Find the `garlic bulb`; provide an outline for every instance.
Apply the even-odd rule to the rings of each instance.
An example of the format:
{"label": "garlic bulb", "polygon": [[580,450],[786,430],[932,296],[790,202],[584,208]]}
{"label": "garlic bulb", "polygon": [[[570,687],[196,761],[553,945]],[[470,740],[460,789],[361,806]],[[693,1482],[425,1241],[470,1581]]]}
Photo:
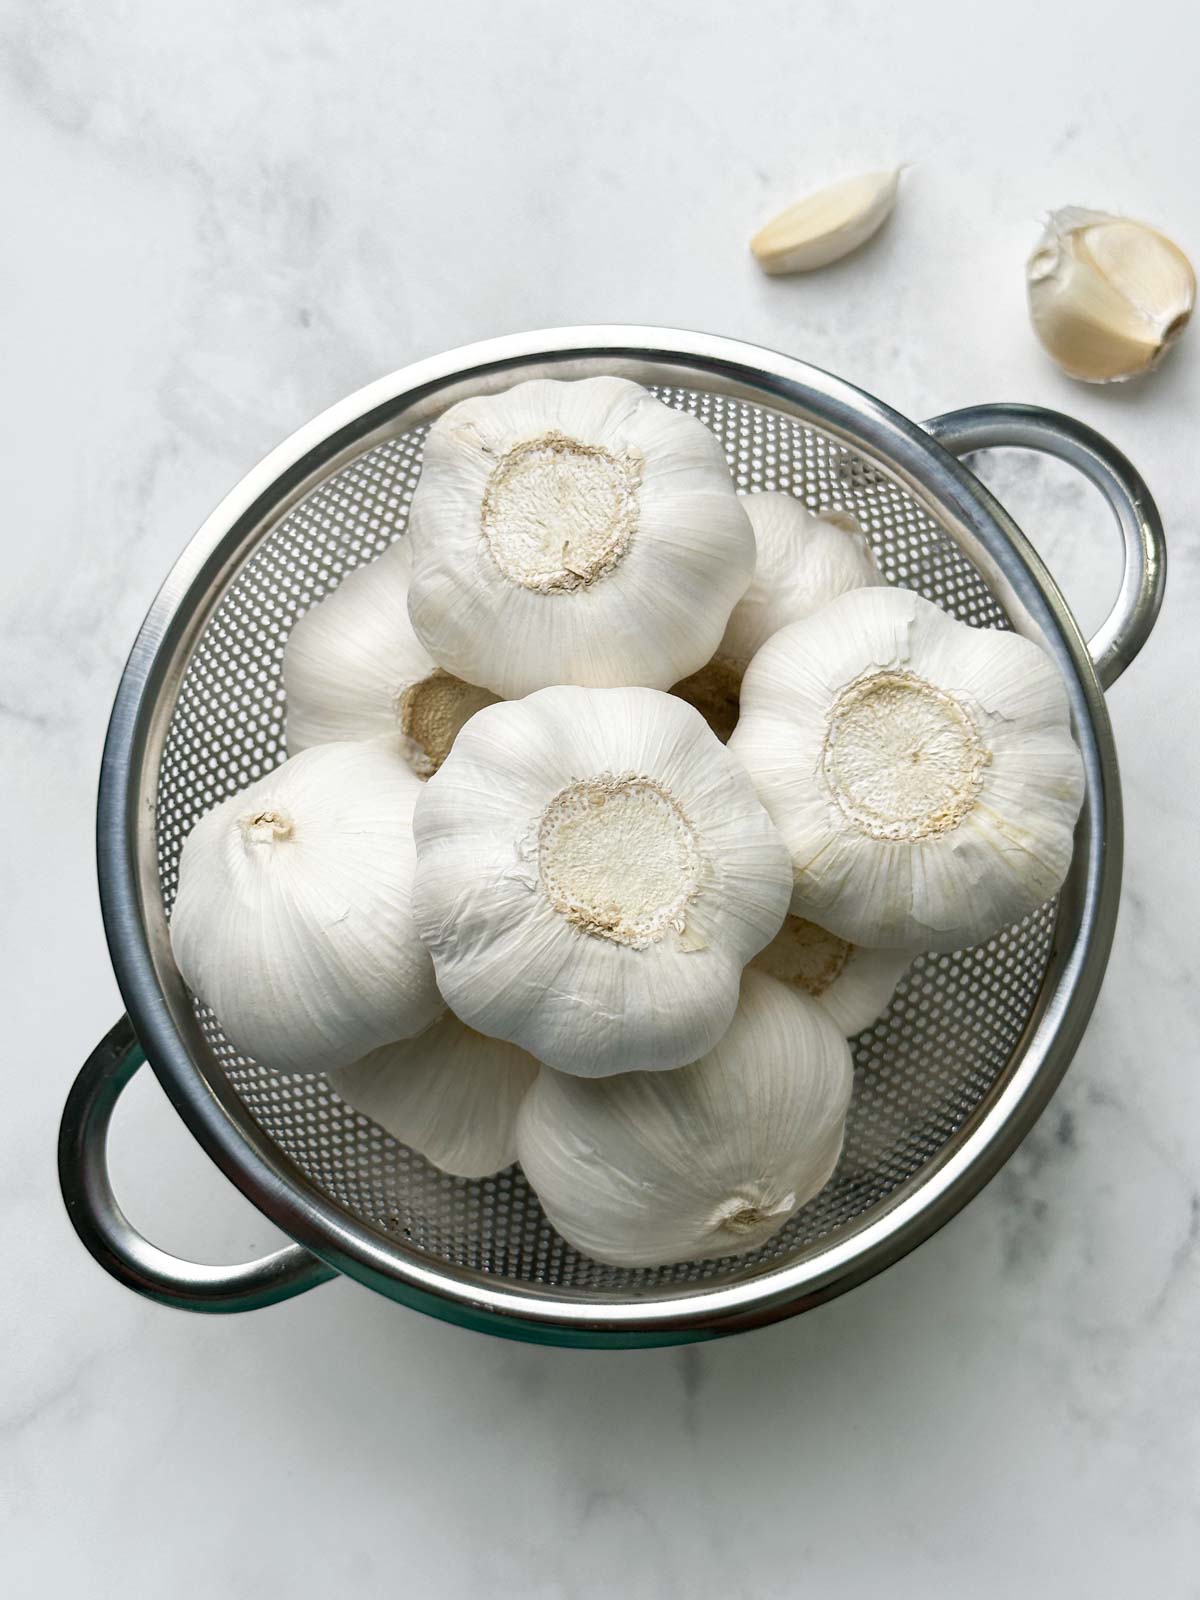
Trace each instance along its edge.
{"label": "garlic bulb", "polygon": [[754,538],[731,483],[722,447],[705,425],[662,404],[634,382],[608,377],[572,382],[532,380],[498,395],[468,399],[450,408],[431,428],[410,518],[414,570],[409,605],[415,631],[429,652],[448,672],[510,698],[553,684],[668,686],[698,668],[713,653],[734,604],[751,579]]}
{"label": "garlic bulb", "polygon": [[762,973],[745,974],[741,1003],[728,1032],[706,1057],[669,1074],[632,1073],[591,1081],[543,1070],[521,1106],[517,1136],[519,1160],[552,1225],[572,1246],[600,1261],[630,1268],[736,1255],[756,1251],[829,1181],[840,1155],[852,1084],[850,1050],[836,1026],[818,1004]]}
{"label": "garlic bulb", "polygon": [[784,492],[763,492],[741,497],[756,540],[756,565],[750,585],[735,607],[715,655],[699,671],[675,686],[673,692],[700,710],[720,739],[727,740],[737,721],[740,687],[746,666],[763,643],[787,623],[801,619],[849,589],[884,582],[866,539],[854,518],[843,510],[827,509],[814,516],[796,497]]}
{"label": "garlic bulb", "polygon": [[333,593],[312,607],[293,627],[283,654],[283,677],[287,700],[287,742],[290,755],[319,744],[401,733],[408,761],[419,776],[426,777],[437,769],[463,723],[481,707],[495,702],[496,695],[457,679],[437,665],[414,634],[407,610],[412,563],[411,546],[402,538],[381,557],[348,575]]}
{"label": "garlic bulb", "polygon": [[742,771],[692,708],[667,694],[643,688],[597,690],[555,687],[480,711],[463,730],[441,770],[426,785],[413,818],[418,858],[413,914],[434,959],[440,989],[455,1013],[478,1031],[517,1043],[541,1061],[583,1076],[674,1068],[712,1048],[734,1016],[742,968],[780,927],[792,885],[787,853]]}
{"label": "garlic bulb", "polygon": [[884,949],[869,950],[853,945],[808,920],[789,914],[775,939],[752,960],[750,966],[790,984],[819,1002],[849,1039],[873,1023],[888,1006],[900,980],[911,963],[911,953]]}
{"label": "garlic bulb", "polygon": [[420,1032],[443,1010],[430,959],[414,928],[410,904],[415,855],[412,834],[413,806],[423,786],[405,763],[398,738],[321,746],[303,752],[201,818],[184,843],[170,931],[175,963],[194,994],[213,1010],[235,1048],[282,1073],[319,1073],[346,1064],[381,1044]]}
{"label": "garlic bulb", "polygon": [[1152,369],[1185,329],[1194,307],[1197,281],[1189,260],[1175,244],[1150,227],[1124,218],[1069,206],[1053,213],[1027,267],[1028,306],[1036,333],[1046,351],[1068,375],[1090,382],[1121,381]]}
{"label": "garlic bulb", "polygon": [[485,1178],[516,1160],[515,1123],[521,1101],[537,1075],[538,1063],[514,1045],[477,1034],[448,1012],[417,1037],[380,1047],[359,1061],[330,1074],[330,1084],[343,1100],[440,1169],[463,1178]]}
{"label": "garlic bulb", "polygon": [[868,173],[833,183],[789,207],[763,227],[751,241],[751,248],[764,272],[774,275],[810,270],[835,262],[860,246],[880,228],[892,210],[897,198],[901,168]]}
{"label": "garlic bulb", "polygon": [[1082,763],[1070,731],[1066,692],[1052,661],[1038,645],[1013,633],[966,627],[911,591],[876,588],[855,590],[773,636],[754,658],[743,682],[741,715],[728,748],[743,762],[791,851],[795,879],[791,910],[857,945],[946,950],[970,945],[1031,911],[1060,889],[1072,856],[1072,833],[1083,795]]}

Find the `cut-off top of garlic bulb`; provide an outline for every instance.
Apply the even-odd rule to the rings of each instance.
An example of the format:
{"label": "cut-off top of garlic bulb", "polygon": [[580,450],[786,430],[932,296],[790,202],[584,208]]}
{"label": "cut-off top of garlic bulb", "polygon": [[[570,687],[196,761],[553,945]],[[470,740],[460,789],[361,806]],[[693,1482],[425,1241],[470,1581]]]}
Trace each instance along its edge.
{"label": "cut-off top of garlic bulb", "polygon": [[779,933],[750,963],[751,968],[761,970],[809,995],[822,1005],[848,1039],[871,1025],[887,1008],[899,982],[911,963],[911,952],[882,949],[864,949],[838,937],[810,921],[789,913]]}
{"label": "cut-off top of garlic bulb", "polygon": [[443,1010],[430,959],[412,923],[411,892],[415,863],[411,816],[422,785],[405,761],[398,737],[331,744],[304,751],[200,819],[184,843],[170,928],[175,963],[192,992],[213,1012],[236,1049],[281,1073],[321,1073],[351,1062],[379,1045],[423,1030]]}
{"label": "cut-off top of garlic bulb", "polygon": [[1069,206],[1053,213],[1026,269],[1029,306],[1034,329],[1047,352],[1067,375],[1089,382],[1123,381],[1152,369],[1185,330],[1195,305],[1196,279],[1190,261],[1175,244],[1150,226],[1117,216]]}
{"label": "cut-off top of garlic bulb", "polygon": [[446,761],[423,791],[413,822],[419,858],[413,909],[448,1005],[474,1029],[519,1044],[542,1062],[584,1076],[675,1068],[710,1049],[731,1022],[743,966],[779,930],[792,884],[786,851],[743,772],[691,707],[659,691],[641,688],[597,690],[556,687],[484,709],[464,728]]}
{"label": "cut-off top of garlic bulb", "polygon": [[743,982],[741,1002],[728,1032],[706,1057],[669,1074],[630,1073],[589,1081],[543,1069],[523,1103],[518,1120],[518,1158],[551,1223],[570,1244],[596,1260],[627,1268],[747,1254],[761,1247],[830,1180],[840,1155],[853,1080],[849,1048],[836,1025],[817,1003],[760,972],[748,971]]}
{"label": "cut-off top of garlic bulb", "polygon": [[353,1064],[330,1074],[331,1085],[340,1097],[391,1135],[444,1171],[463,1178],[483,1178],[516,1161],[516,1118],[522,1099],[538,1074],[538,1063],[513,1044],[480,1035],[447,1012],[419,1036],[383,1046]]}
{"label": "cut-off top of garlic bulb", "polygon": [[762,270],[772,275],[806,271],[828,265],[855,250],[878,231],[895,205],[902,168],[871,172],[835,182],[797,202],[772,219],[751,239],[751,248]]}
{"label": "cut-off top of garlic bulb", "polygon": [[753,569],[754,542],[719,443],[703,422],[668,408],[634,382],[605,377],[571,382],[533,379],[498,395],[467,399],[450,408],[431,428],[410,516],[414,569],[409,605],[415,631],[432,657],[455,676],[511,698],[554,684],[668,686],[698,668],[712,653]]}
{"label": "cut-off top of garlic bulb", "polygon": [[332,594],[314,605],[293,627],[283,654],[283,677],[287,701],[287,742],[290,755],[323,743],[402,734],[410,766],[422,778],[437,770],[462,724],[481,707],[495,702],[496,695],[455,678],[435,662],[414,634],[407,610],[412,561],[409,542],[403,538],[379,558],[347,576]]}
{"label": "cut-off top of garlic bulb", "polygon": [[720,739],[727,740],[737,722],[741,680],[750,661],[761,645],[784,625],[803,618],[851,588],[884,583],[866,539],[855,519],[845,511],[830,508],[813,515],[795,496],[784,492],[762,492],[741,497],[756,540],[756,565],[749,587],[735,606],[717,651],[702,669],[675,686],[673,692],[700,710]]}
{"label": "cut-off top of garlic bulb", "polygon": [[754,658],[743,682],[741,717],[730,743],[791,850],[794,878],[792,911],[861,946],[948,950],[971,945],[1030,912],[1059,890],[1070,862],[1083,785],[1081,758],[1071,735],[1066,691],[1055,667],[1041,647],[1015,633],[967,627],[909,590],[876,588],[855,590],[773,636]]}

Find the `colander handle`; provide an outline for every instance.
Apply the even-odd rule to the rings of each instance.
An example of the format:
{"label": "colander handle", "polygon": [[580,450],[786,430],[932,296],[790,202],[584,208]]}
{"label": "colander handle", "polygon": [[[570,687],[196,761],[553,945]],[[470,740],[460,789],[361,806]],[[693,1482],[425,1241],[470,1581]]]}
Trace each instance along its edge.
{"label": "colander handle", "polygon": [[200,1312],[232,1312],[256,1309],[296,1295],[336,1275],[335,1271],[297,1244],[249,1263],[224,1268],[186,1262],[152,1245],[129,1223],[113,1194],[107,1164],[107,1137],[112,1114],[120,1094],[146,1059],[127,1016],[122,1018],[92,1053],[70,1088],[60,1127],[58,1157],[60,1183],[69,1216],[82,1242],[105,1270],[128,1287],[162,1304]]}
{"label": "colander handle", "polygon": [[1161,518],[1145,483],[1130,461],[1105,437],[1078,420],[1050,410],[1024,404],[998,403],[971,407],[937,416],[923,425],[939,444],[956,456],[991,447],[1025,448],[1052,455],[1075,467],[1101,491],[1118,520],[1124,543],[1124,571],[1118,598],[1105,621],[1087,644],[1100,683],[1108,689],[1140,651],[1152,630],[1162,602],[1166,570],[1166,550]]}

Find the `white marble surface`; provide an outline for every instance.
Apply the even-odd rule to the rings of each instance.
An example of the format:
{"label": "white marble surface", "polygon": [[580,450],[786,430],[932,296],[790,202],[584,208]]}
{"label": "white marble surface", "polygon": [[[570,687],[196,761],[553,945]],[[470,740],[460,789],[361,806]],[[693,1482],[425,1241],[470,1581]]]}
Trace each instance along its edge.
{"label": "white marble surface", "polygon": [[[0,7],[0,147],[5,149],[0,784],[6,1066],[0,1173],[6,1255],[0,1362],[0,1564],[7,1596],[509,1595],[570,1599],[800,1595],[1200,1595],[1200,1282],[1200,1110],[1196,847],[1200,336],[1149,383],[1110,393],[1077,388],[1050,369],[1025,329],[1021,267],[1041,209],[1066,202],[1110,205],[1154,218],[1200,254],[1194,10],[1185,0],[1006,5],[821,3],[380,4],[5,0]],[[523,1348],[440,1326],[344,1282],[245,1318],[198,1319],[143,1303],[103,1276],[71,1234],[54,1184],[53,1134],[70,1075],[119,1011],[92,882],[93,793],[105,720],[125,652],[157,584],[205,512],[269,446],[337,397],[409,359],[496,332],[592,319],[675,323],[757,340],[833,368],[916,417],[986,398],[1026,399],[1076,412],[1120,441],[1156,489],[1172,540],[1169,600],[1155,639],[1110,698],[1125,774],[1129,845],[1123,915],[1104,996],[1062,1092],[1003,1177],[917,1255],[839,1302],[772,1330],[701,1349],[616,1355]],[[162,1245],[214,1261],[263,1251],[273,1231],[218,1177],[143,1073],[118,1114],[113,1163],[128,1210]],[[808,280],[765,281],[747,258],[745,238],[778,205],[833,175],[895,159],[913,162],[893,225],[855,260]],[[1097,500],[1062,471],[1004,460],[991,471],[1091,624],[1115,589],[1116,543]]]}

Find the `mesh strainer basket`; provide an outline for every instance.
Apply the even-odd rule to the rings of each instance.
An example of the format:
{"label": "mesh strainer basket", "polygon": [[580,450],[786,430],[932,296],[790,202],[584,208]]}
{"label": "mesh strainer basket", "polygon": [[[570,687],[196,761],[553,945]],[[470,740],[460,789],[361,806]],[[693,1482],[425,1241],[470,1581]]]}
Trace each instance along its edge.
{"label": "mesh strainer basket", "polygon": [[[657,329],[608,326],[537,333],[477,345],[400,371],[338,404],[278,448],[225,500],[194,539],[153,604],[122,677],[104,754],[98,820],[101,898],[113,960],[128,1012],[81,1071],[67,1102],[60,1139],[60,1177],[72,1220],[89,1250],[122,1282],[162,1302],[202,1311],[248,1310],[345,1273],[400,1302],[481,1330],[541,1341],[614,1346],[670,1343],[736,1331],[791,1314],[837,1294],[896,1260],[948,1219],[1000,1167],[1039,1114],[1066,1067],[1093,1006],[1111,943],[1119,891],[1123,834],[1116,760],[1103,694],[1147,638],[1161,599],[1165,557],[1158,515],[1140,477],[1108,442],[1069,418],[1023,406],[983,406],[915,425],[846,383],[791,359],[729,340]],[[283,1077],[240,1056],[181,983],[166,935],[182,841],[198,817],[283,759],[281,651],[293,620],[351,570],[402,536],[429,423],[451,403],[532,377],[578,378],[606,373],[633,378],[714,429],[741,489],[787,489],[815,508],[835,503],[856,513],[890,582],[915,589],[971,625],[1016,629],[1044,643],[1064,674],[1088,784],[1071,873],[1058,899],[976,949],[918,960],[883,1018],[855,1041],[856,1084],[843,1158],[831,1184],[756,1255],[653,1269],[616,1269],[582,1257],[553,1232],[518,1167],[481,1182],[446,1177],[336,1098],[321,1079]],[[237,1186],[296,1242],[265,1259],[229,1269],[188,1264],[152,1246],[128,1224],[112,1194],[104,1155],[109,1118],[120,1091],[145,1058],[196,1137]],[[1123,529],[1126,569],[1118,604],[1088,644],[1031,545],[957,455],[989,445],[1022,445],[1067,459],[1103,490]]]}

